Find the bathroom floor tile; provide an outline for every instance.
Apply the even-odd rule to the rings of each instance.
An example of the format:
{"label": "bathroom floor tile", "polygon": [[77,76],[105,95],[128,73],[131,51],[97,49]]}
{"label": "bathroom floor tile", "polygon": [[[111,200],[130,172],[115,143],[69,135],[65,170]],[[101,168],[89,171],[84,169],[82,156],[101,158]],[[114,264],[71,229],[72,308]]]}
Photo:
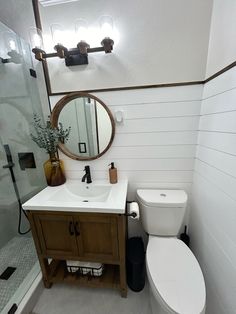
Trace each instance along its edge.
{"label": "bathroom floor tile", "polygon": [[19,287],[34,266],[37,261],[37,257],[32,238],[24,237],[16,237],[11,240],[3,247],[0,250],[0,275],[9,267],[15,268],[15,270],[9,278],[8,280],[0,279],[0,312],[1,312],[16,292]]}
{"label": "bathroom floor tile", "polygon": [[147,284],[142,291],[138,293],[128,290],[128,294],[127,298],[122,298],[117,290],[107,289],[96,289],[60,284],[54,286],[50,289],[45,289],[39,299],[32,313],[33,314],[68,314],[66,313],[75,314],[121,314],[150,314],[148,289]]}

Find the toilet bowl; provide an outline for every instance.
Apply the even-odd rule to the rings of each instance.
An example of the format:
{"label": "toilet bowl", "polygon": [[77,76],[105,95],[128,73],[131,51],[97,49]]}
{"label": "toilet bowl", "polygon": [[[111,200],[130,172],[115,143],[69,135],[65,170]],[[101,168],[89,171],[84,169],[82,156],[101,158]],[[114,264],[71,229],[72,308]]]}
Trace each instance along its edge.
{"label": "toilet bowl", "polygon": [[176,237],[182,224],[186,208],[187,198],[185,191],[177,190],[137,190],[137,197],[139,204],[142,223],[145,230],[149,235],[149,237],[146,254],[146,267],[150,290],[150,301],[153,314],[205,314],[206,292],[204,278],[200,267],[195,257],[189,248],[180,240]]}

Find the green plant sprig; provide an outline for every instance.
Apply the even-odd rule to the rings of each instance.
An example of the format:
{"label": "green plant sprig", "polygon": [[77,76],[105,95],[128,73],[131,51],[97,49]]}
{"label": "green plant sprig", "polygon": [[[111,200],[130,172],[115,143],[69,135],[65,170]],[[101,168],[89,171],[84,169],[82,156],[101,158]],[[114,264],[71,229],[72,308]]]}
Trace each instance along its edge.
{"label": "green plant sprig", "polygon": [[66,143],[68,140],[71,129],[71,127],[66,128],[68,129],[63,129],[63,127],[62,123],[59,123],[58,128],[54,128],[51,124],[50,117],[48,117],[46,124],[42,123],[41,118],[36,114],[34,114],[33,119],[33,125],[35,129],[36,133],[36,135],[35,135],[31,133],[30,135],[33,141],[41,148],[45,149],[47,153],[56,153],[59,142]]}

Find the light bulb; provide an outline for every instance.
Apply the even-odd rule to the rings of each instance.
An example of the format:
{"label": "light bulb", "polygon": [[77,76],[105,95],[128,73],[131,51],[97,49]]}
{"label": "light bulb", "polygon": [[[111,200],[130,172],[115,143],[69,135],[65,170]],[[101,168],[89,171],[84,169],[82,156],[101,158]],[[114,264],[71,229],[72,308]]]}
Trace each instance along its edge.
{"label": "light bulb", "polygon": [[11,50],[16,50],[16,44],[14,40],[10,40],[9,43],[9,47],[10,45]]}
{"label": "light bulb", "polygon": [[86,40],[88,37],[88,26],[86,20],[82,19],[78,19],[77,21],[76,19],[75,25],[75,29],[76,37],[78,42],[81,41],[86,41]]}
{"label": "light bulb", "polygon": [[113,38],[113,20],[111,16],[102,16],[100,19],[100,24],[101,34],[102,38],[107,38],[105,37]]}
{"label": "light bulb", "polygon": [[6,51],[7,52],[11,51],[15,51],[19,53],[19,48],[17,40],[16,34],[10,31],[6,31],[5,33],[4,31],[3,37],[4,35],[4,40]]}
{"label": "light bulb", "polygon": [[52,24],[51,27],[51,31],[53,43],[55,45],[59,44],[62,45],[64,41],[64,32],[62,26],[59,24]]}

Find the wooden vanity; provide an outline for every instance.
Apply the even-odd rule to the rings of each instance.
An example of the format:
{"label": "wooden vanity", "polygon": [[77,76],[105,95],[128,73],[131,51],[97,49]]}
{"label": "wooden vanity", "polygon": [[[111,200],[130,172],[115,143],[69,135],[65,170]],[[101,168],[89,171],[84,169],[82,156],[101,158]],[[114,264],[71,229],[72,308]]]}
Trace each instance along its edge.
{"label": "wooden vanity", "polygon": [[[127,293],[126,277],[125,256],[126,230],[126,220],[124,214],[110,213],[99,213],[63,211],[49,211],[45,210],[27,210],[28,215],[37,252],[43,276],[44,286],[49,289],[53,283],[64,282],[72,283],[92,287],[100,287],[115,288],[119,289],[122,297],[126,297]],[[103,274],[99,277],[95,277],[71,274],[67,271],[66,260],[74,260],[94,262],[99,262],[105,265]]]}

